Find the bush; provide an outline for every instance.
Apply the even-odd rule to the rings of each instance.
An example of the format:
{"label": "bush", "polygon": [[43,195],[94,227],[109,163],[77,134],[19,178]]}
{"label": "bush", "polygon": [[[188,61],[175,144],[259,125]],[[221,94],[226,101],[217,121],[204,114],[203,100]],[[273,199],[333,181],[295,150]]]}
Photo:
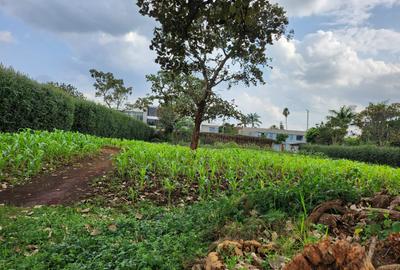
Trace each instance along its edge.
{"label": "bush", "polygon": [[93,135],[104,137],[123,138],[132,139],[149,140],[153,133],[153,129],[142,122],[134,119],[122,113],[105,107],[89,101],[81,100],[77,100],[75,103],[75,116],[72,130]]}
{"label": "bush", "polygon": [[92,102],[74,98],[65,93],[56,87],[48,84],[41,84],[11,69],[0,66],[0,131],[5,132],[15,132],[21,129],[28,128],[36,130],[50,130],[58,129],[68,131],[78,131],[84,133],[105,137],[111,137],[133,139],[150,140],[153,133],[153,129],[142,122],[134,119],[122,113]]}
{"label": "bush", "polygon": [[330,145],[332,146],[322,145],[301,145],[301,151],[311,153],[322,153],[329,157],[334,158],[339,158],[360,161],[364,162],[384,165],[388,165],[396,167],[400,167],[400,152],[398,148],[390,147],[380,147],[372,145],[354,146],[339,146]]}
{"label": "bush", "polygon": [[70,130],[73,123],[74,115],[74,100],[53,86],[40,84],[13,70],[0,66],[0,131],[4,131],[15,132],[22,128],[29,128],[39,130],[51,130],[55,129]]}

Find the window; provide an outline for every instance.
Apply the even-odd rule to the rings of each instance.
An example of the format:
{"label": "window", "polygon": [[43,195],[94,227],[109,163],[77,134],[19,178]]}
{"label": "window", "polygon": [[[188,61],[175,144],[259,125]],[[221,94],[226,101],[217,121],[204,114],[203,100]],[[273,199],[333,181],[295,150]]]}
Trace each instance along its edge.
{"label": "window", "polygon": [[152,116],[157,117],[157,107],[148,107],[147,114],[148,116]]}
{"label": "window", "polygon": [[209,132],[214,133],[218,133],[218,127],[209,127]]}
{"label": "window", "polygon": [[155,119],[147,119],[147,124],[151,126],[157,126],[157,125],[159,121]]}
{"label": "window", "polygon": [[303,135],[297,135],[296,138],[297,141],[303,141]]}

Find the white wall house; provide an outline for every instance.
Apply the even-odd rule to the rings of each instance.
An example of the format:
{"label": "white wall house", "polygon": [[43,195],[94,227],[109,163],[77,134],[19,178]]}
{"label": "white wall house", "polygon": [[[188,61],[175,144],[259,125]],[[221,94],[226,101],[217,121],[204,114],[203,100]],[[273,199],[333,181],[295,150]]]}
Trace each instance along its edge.
{"label": "white wall house", "polygon": [[126,114],[138,120],[142,121],[150,126],[155,127],[156,127],[159,121],[159,118],[157,114],[158,108],[158,107],[153,106],[149,106],[147,109],[143,110],[138,110],[122,111]]}
{"label": "white wall house", "polygon": [[[242,135],[257,137],[264,137],[269,139],[276,140],[278,134],[285,134],[289,136],[284,143],[284,149],[290,151],[297,151],[300,144],[305,144],[306,142],[305,135],[306,131],[290,130],[275,129],[259,128],[250,128],[244,127],[239,130],[239,134]],[[280,150],[281,146],[282,145],[274,144],[273,147],[276,150]]]}
{"label": "white wall house", "polygon": [[215,124],[212,124],[208,123],[206,124],[201,124],[200,128],[200,132],[215,133],[219,133],[219,125]]}

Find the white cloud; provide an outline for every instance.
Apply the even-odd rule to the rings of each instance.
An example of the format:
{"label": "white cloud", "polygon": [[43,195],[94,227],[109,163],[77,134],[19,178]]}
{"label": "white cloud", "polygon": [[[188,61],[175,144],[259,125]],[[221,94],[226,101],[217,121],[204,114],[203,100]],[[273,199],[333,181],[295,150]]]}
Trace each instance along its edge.
{"label": "white cloud", "polygon": [[336,18],[336,23],[343,24],[358,25],[366,21],[371,15],[372,9],[379,6],[391,7],[395,5],[400,5],[400,0],[323,0],[274,0],[274,2],[281,4],[287,11],[290,16],[299,17],[304,17],[314,15],[332,16]]}
{"label": "white cloud", "polygon": [[69,0],[0,0],[0,8],[7,13],[20,18],[24,21],[36,27],[58,33],[83,33],[100,31],[115,34],[119,34],[131,31],[140,31],[145,34],[148,30],[152,34],[151,30],[154,24],[150,19],[140,15],[138,9],[133,0]]}
{"label": "white cloud", "polygon": [[350,28],[342,29],[335,31],[337,38],[344,42],[355,50],[362,53],[368,53],[376,55],[378,53],[382,51],[386,51],[390,53],[400,53],[400,46],[397,45],[400,44],[400,33],[390,29],[372,29],[367,27],[357,28]]}
{"label": "white cloud", "polygon": [[135,32],[130,32],[119,35],[114,35],[102,32],[97,32],[93,33],[82,33],[64,34],[62,36],[68,43],[75,53],[75,61],[85,62],[93,66],[106,66],[119,69],[125,71],[148,72],[154,69],[156,66],[154,62],[154,53],[150,51],[149,47],[150,43],[149,39]]}
{"label": "white cloud", "polygon": [[7,31],[0,31],[0,43],[13,43],[15,40],[11,32]]}
{"label": "white cloud", "polygon": [[[376,102],[387,100],[394,102],[400,102],[400,61],[385,62],[379,59],[380,53],[389,50],[395,54],[398,50],[387,45],[380,48],[378,44],[365,44],[364,37],[371,35],[387,35],[389,32],[365,28],[360,29],[361,33],[358,39],[351,40],[348,36],[356,35],[356,27],[348,31],[319,31],[307,35],[301,40],[280,40],[267,51],[273,59],[272,66],[275,68],[271,71],[266,70],[267,84],[249,89],[238,87],[233,88],[231,93],[225,95],[230,98],[234,98],[239,106],[245,113],[256,112],[262,116],[263,126],[268,127],[285,119],[281,113],[284,107],[288,107],[291,112],[289,119],[289,128],[306,129],[306,109],[311,110],[310,119],[312,125],[324,119],[330,109],[336,109],[343,105],[354,105],[361,108],[371,102]],[[372,55],[364,55],[360,52],[369,52],[372,50],[376,52],[376,58]],[[398,33],[392,31],[392,33],[396,37]],[[387,37],[388,42],[392,38]]]}

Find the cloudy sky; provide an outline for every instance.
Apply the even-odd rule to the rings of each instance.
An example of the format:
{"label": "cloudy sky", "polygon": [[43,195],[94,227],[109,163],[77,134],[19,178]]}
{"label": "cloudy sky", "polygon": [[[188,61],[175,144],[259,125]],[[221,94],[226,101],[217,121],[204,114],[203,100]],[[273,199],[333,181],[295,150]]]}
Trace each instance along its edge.
{"label": "cloudy sky", "polygon": [[[246,113],[257,112],[262,118],[264,127],[283,121],[282,110],[287,106],[291,113],[288,120],[290,129],[306,129],[306,109],[310,110],[310,121],[312,125],[324,119],[330,109],[336,109],[342,105],[356,105],[358,110],[369,103],[383,101],[400,102],[400,0],[273,0],[285,7],[289,15],[290,27],[296,33],[291,41],[281,40],[268,49],[266,53],[272,58],[273,70],[265,69],[266,85],[247,88],[241,84],[228,91],[221,86],[218,90],[224,97],[235,100],[241,110]],[[137,97],[145,95],[150,89],[143,76],[157,71],[158,67],[154,62],[155,54],[147,48],[152,37],[153,21],[139,15],[134,0],[0,0],[0,61],[3,65],[10,66],[41,82],[52,81],[71,83],[80,89],[90,99],[94,99],[94,91],[88,70],[92,68],[113,72],[116,77],[123,78],[128,86],[133,86],[135,92],[130,99],[134,101]]]}

